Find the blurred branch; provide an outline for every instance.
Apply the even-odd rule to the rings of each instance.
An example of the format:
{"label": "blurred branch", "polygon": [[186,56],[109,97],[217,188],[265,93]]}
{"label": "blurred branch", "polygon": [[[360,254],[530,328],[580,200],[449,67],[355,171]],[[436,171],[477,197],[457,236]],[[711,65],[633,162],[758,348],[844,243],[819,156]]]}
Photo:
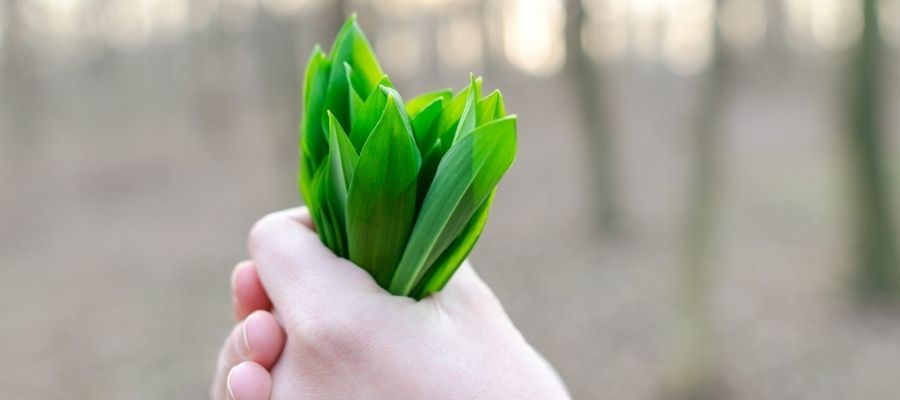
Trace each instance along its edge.
{"label": "blurred branch", "polygon": [[582,129],[587,146],[594,205],[597,220],[602,230],[613,233],[619,230],[619,207],[615,164],[615,148],[614,137],[611,129],[608,108],[604,96],[603,83],[599,66],[591,60],[585,52],[581,34],[587,18],[580,0],[567,0],[567,17],[566,32],[568,76],[574,89],[578,95],[578,103]]}
{"label": "blurred branch", "polygon": [[850,109],[850,124],[848,133],[852,155],[851,164],[857,197],[854,202],[857,215],[858,289],[862,299],[867,302],[880,301],[896,301],[900,292],[900,260],[897,253],[895,231],[890,207],[888,182],[882,143],[881,111],[883,107],[881,93],[882,83],[882,56],[883,44],[879,34],[878,0],[861,0],[864,18],[864,25],[853,72],[853,84]]}

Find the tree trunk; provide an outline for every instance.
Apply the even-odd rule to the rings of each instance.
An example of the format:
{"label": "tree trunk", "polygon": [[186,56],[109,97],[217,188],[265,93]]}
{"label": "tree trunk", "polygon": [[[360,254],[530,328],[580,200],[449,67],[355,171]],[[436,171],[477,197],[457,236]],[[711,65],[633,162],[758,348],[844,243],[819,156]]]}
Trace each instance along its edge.
{"label": "tree trunk", "polygon": [[36,127],[34,114],[38,93],[38,83],[33,73],[34,55],[22,38],[23,32],[19,0],[4,0],[2,12],[3,41],[2,74],[0,74],[0,110],[7,115],[0,115],[0,126],[5,132],[0,139],[10,144],[3,146],[8,154],[14,169],[20,165],[19,161],[28,162],[29,150],[36,142]]}
{"label": "tree trunk", "polygon": [[879,35],[878,0],[861,0],[864,18],[864,29],[858,47],[854,70],[848,134],[851,154],[852,174],[857,196],[852,198],[856,213],[858,272],[858,292],[862,300],[867,303],[897,301],[900,290],[900,262],[896,249],[895,228],[892,221],[890,194],[884,155],[881,120],[882,102],[881,92],[882,84],[882,50],[883,44]]}
{"label": "tree trunk", "polygon": [[766,43],[768,55],[767,59],[774,64],[776,68],[783,68],[789,54],[789,49],[787,43],[785,8],[784,0],[765,0],[765,11],[767,18],[767,38]]}
{"label": "tree trunk", "polygon": [[607,233],[615,233],[619,228],[619,207],[617,185],[615,150],[615,139],[612,132],[607,104],[603,95],[604,91],[600,68],[584,51],[581,32],[587,18],[580,0],[568,0],[566,32],[568,76],[573,89],[577,94],[580,121],[587,146],[593,199],[597,222],[602,230]]}
{"label": "tree trunk", "polygon": [[[717,399],[723,396],[721,382],[717,366],[716,345],[713,331],[710,307],[710,294],[711,268],[709,260],[712,239],[719,202],[717,198],[720,190],[720,164],[723,107],[726,100],[729,78],[729,62],[718,22],[715,22],[713,60],[706,74],[706,79],[697,104],[696,119],[691,123],[693,155],[691,166],[683,250],[678,323],[676,342],[678,350],[675,366],[677,370],[669,392],[677,399]],[[717,12],[721,7],[723,0],[717,0]]]}

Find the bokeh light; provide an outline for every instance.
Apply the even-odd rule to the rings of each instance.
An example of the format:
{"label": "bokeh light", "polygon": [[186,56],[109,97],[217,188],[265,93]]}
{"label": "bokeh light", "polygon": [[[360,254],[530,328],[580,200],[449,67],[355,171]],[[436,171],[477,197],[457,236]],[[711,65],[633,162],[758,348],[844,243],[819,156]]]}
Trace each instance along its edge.
{"label": "bokeh light", "polygon": [[438,25],[436,35],[438,54],[442,63],[452,68],[473,70],[481,62],[483,50],[483,33],[478,20],[471,16],[462,15],[449,18]]}
{"label": "bokeh light", "polygon": [[704,69],[710,62],[713,46],[713,34],[715,14],[711,0],[672,0],[667,2],[665,8],[667,28],[663,44],[663,55],[665,64],[676,74],[687,75],[698,73]]}
{"label": "bokeh light", "polygon": [[767,27],[767,20],[763,2],[758,0],[732,0],[725,3],[720,13],[720,24],[724,38],[729,44],[739,48],[747,48],[759,44],[765,36]]}
{"label": "bokeh light", "polygon": [[562,66],[565,56],[565,46],[563,40],[563,31],[565,19],[565,13],[561,0],[505,0],[503,24],[504,28],[504,48],[507,56],[512,64],[531,74],[538,75],[549,75],[559,70]]}

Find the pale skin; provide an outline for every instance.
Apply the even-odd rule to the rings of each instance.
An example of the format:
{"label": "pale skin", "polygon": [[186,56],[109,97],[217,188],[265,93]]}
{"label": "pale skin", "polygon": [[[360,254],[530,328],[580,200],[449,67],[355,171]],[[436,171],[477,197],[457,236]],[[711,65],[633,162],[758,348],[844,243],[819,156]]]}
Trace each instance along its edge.
{"label": "pale skin", "polygon": [[443,290],[417,302],[409,298],[394,296],[381,289],[364,270],[338,257],[320,243],[305,207],[270,214],[255,224],[249,237],[250,260],[237,265],[232,275],[232,290],[237,323],[221,350],[211,392],[212,398],[241,400],[296,399],[569,399],[566,389],[553,368],[525,340],[506,315],[500,303],[467,262],[461,267]]}

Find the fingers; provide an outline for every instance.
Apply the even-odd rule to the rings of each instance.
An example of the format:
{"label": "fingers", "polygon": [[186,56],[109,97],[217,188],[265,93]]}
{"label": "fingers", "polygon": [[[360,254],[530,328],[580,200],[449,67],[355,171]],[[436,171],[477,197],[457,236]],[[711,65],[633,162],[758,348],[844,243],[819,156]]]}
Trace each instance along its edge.
{"label": "fingers", "polygon": [[309,213],[306,207],[273,213],[256,223],[251,232],[248,246],[259,277],[275,308],[280,310],[286,323],[302,321],[305,312],[318,311],[323,306],[362,294],[386,294],[364,270],[337,256],[322,244],[317,234],[312,230]]}
{"label": "fingers", "polygon": [[251,361],[265,369],[271,368],[279,357],[285,344],[285,333],[272,314],[264,311],[257,311],[252,313],[243,321],[236,325],[220,352],[217,371],[213,384],[213,397],[218,399],[226,397],[226,381],[230,370],[236,365],[245,361]]}
{"label": "fingers", "polygon": [[227,399],[240,400],[269,400],[271,392],[272,382],[270,372],[260,365],[251,361],[246,361],[237,365],[230,370],[227,379]]}
{"label": "fingers", "polygon": [[254,265],[251,261],[244,261],[236,265],[232,274],[231,283],[235,316],[238,321],[242,320],[255,311],[260,310],[269,311],[273,306],[260,281]]}

